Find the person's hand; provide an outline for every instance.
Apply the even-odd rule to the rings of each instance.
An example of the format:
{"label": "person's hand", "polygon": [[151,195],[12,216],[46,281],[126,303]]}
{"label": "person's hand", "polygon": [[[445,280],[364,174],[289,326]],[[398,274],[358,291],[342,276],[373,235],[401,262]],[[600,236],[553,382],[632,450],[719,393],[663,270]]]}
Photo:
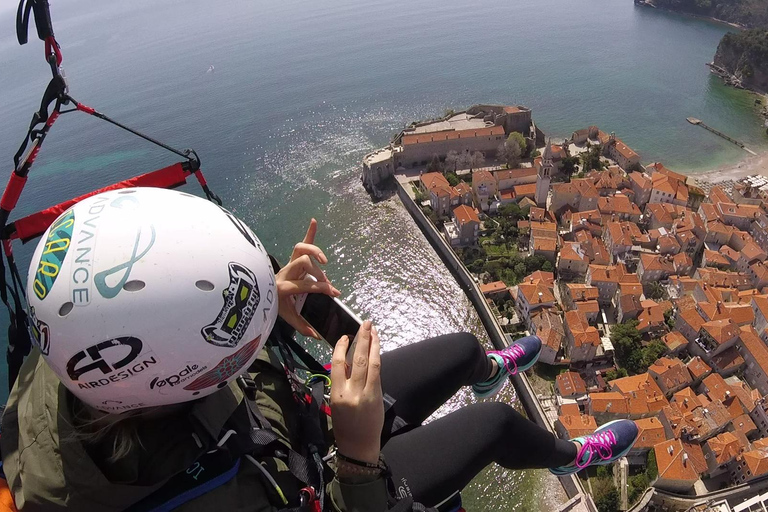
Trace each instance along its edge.
{"label": "person's hand", "polygon": [[348,336],[343,336],[336,345],[333,353],[331,375],[331,410],[334,434],[338,452],[347,457],[374,464],[378,462],[381,447],[380,442],[384,419],[384,409],[380,376],[381,361],[379,336],[370,321],[365,321],[358,332],[353,347],[354,353],[350,356],[351,366],[347,362],[347,352],[350,342]]}
{"label": "person's hand", "polygon": [[[296,310],[296,295],[307,293],[322,293],[334,297],[338,297],[340,293],[330,282],[317,264],[326,264],[328,260],[320,248],[314,245],[314,240],[317,229],[317,221],[312,219],[303,241],[295,245],[289,263],[277,273],[276,280],[278,295],[278,312],[281,317],[302,335],[320,339],[320,336]],[[312,275],[317,281],[305,279],[306,275]]]}

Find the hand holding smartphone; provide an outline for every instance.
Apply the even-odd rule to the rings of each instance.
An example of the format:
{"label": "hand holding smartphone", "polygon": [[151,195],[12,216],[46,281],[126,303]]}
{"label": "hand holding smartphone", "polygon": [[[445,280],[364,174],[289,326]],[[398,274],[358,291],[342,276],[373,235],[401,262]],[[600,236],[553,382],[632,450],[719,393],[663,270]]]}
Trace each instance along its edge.
{"label": "hand holding smartphone", "polygon": [[[348,359],[354,352],[355,338],[362,324],[362,320],[338,299],[324,294],[316,293],[296,295],[296,309],[301,315],[330,346],[334,348],[338,341],[343,335],[347,335],[351,341],[348,353]],[[306,279],[315,279],[312,275],[307,275]]]}

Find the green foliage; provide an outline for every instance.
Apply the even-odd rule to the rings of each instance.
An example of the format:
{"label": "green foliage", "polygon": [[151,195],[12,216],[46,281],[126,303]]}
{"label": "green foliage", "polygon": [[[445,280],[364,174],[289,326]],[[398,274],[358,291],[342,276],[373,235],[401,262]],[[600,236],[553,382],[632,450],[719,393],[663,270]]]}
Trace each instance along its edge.
{"label": "green foliage", "polygon": [[612,465],[603,465],[601,466],[597,466],[596,473],[597,478],[613,478]]}
{"label": "green foliage", "polygon": [[768,25],[768,14],[763,0],[654,0],[655,5],[663,8],[716,18],[749,27],[764,27]]}
{"label": "green foliage", "polygon": [[611,479],[605,478],[596,478],[591,481],[594,500],[599,512],[619,512],[620,496]]}
{"label": "green foliage", "polygon": [[576,167],[579,162],[579,158],[576,156],[570,156],[568,157],[564,157],[561,161],[561,170],[565,175],[569,177],[576,171]]}
{"label": "green foliage", "polygon": [[610,338],[615,350],[615,358],[620,368],[625,369],[629,376],[645,372],[650,365],[667,352],[667,348],[665,344],[658,340],[651,341],[646,347],[642,347],[642,334],[637,330],[638,320],[631,320],[625,323],[614,325],[611,329]]}
{"label": "green foliage", "polygon": [[657,464],[654,450],[650,450],[647,457],[646,469],[646,473],[651,481],[655,480],[658,476],[658,468]]}
{"label": "green foliage", "polygon": [[527,155],[527,143],[523,135],[519,132],[512,132],[508,137],[506,143],[507,146],[511,146],[515,144],[519,147],[521,155]]}
{"label": "green foliage", "polygon": [[667,352],[667,348],[665,344],[658,340],[654,340],[641,350],[642,354],[642,363],[643,367],[642,371],[646,371],[648,367],[652,365],[655,361],[661,357]]}
{"label": "green foliage", "polygon": [[439,227],[440,225],[440,219],[436,212],[430,207],[426,206],[427,207],[423,207],[423,211],[434,226]]}
{"label": "green foliage", "polygon": [[499,207],[498,212],[499,216],[514,222],[517,223],[517,221],[527,218],[529,210],[528,208],[522,208],[516,203],[509,203]]}
{"label": "green foliage", "polygon": [[623,368],[619,368],[617,369],[613,369],[606,372],[605,377],[605,381],[610,381],[614,380],[628,376],[627,370]]}
{"label": "green foliage", "polygon": [[665,299],[667,295],[666,291],[664,287],[660,282],[656,281],[650,282],[648,287],[649,291],[648,298],[655,300],[661,300]]}
{"label": "green foliage", "polygon": [[650,485],[650,481],[646,473],[640,473],[628,478],[628,488],[627,497],[629,503],[634,503]]}
{"label": "green foliage", "polygon": [[429,197],[417,187],[414,187],[414,199],[417,204],[419,204],[425,201],[429,200]]}
{"label": "green foliage", "polygon": [[450,185],[454,187],[460,183],[460,179],[459,178],[456,174],[452,172],[448,172],[445,176]]}
{"label": "green foliage", "polygon": [[602,148],[599,144],[591,147],[586,151],[580,154],[580,158],[583,171],[596,170],[602,170],[605,166],[601,159]]}
{"label": "green foliage", "polygon": [[530,156],[531,158],[535,158],[541,156],[541,151],[537,149],[533,151],[532,152]]}
{"label": "green foliage", "polygon": [[432,158],[426,169],[428,173],[429,172],[443,172],[443,165],[438,156],[434,154]]}
{"label": "green foliage", "polygon": [[674,310],[670,309],[671,310],[667,310],[664,314],[665,322],[669,329],[673,330],[675,326],[675,321]]}

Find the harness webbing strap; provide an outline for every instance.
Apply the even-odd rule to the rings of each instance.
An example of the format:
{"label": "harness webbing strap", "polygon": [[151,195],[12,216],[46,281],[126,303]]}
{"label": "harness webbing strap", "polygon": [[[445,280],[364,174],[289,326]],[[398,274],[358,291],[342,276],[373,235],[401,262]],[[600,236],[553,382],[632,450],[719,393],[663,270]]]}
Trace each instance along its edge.
{"label": "harness webbing strap", "polygon": [[137,187],[175,188],[186,183],[186,178],[192,173],[185,170],[183,163],[177,163],[167,167],[122,181],[63,202],[31,215],[17,220],[7,226],[10,230],[9,238],[13,239],[17,238],[25,242],[35,238],[43,233],[59,215],[79,202],[89,197],[106,191]]}
{"label": "harness webbing strap", "polygon": [[20,176],[13,172],[10,176],[8,183],[0,201],[0,208],[9,211],[13,210],[16,206],[22,191],[27,180],[27,176]]}

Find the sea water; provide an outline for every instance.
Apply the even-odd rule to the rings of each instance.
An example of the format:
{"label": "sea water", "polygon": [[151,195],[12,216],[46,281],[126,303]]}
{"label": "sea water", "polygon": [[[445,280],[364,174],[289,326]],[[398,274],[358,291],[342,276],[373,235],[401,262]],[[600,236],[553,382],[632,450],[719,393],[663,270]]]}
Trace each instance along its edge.
{"label": "sea water", "polygon": [[[240,0],[134,0],[130,2],[52,1],[54,23],[73,97],[172,145],[197,149],[211,187],[224,199],[226,205],[252,226],[269,250],[285,261],[313,216],[321,223],[317,241],[331,260],[326,271],[351,308],[378,325],[386,351],[426,337],[466,329],[488,343],[473,308],[396,199],[373,204],[359,183],[361,157],[413,120],[438,116],[477,103],[522,104],[532,108],[536,125],[553,137],[566,137],[574,130],[593,124],[618,136],[641,154],[644,162],[660,160],[675,170],[702,171],[745,156],[743,151],[684,120],[691,115],[761,151],[767,147],[753,95],[724,87],[706,68],[726,26],[634,6],[632,0],[523,0],[513,1],[401,0],[254,1]],[[74,112],[57,121],[32,172],[16,213],[24,215],[108,183],[172,163],[175,157],[93,118]],[[33,28],[28,46],[19,47],[13,32],[14,2],[0,3],[0,153],[7,170],[50,76]],[[463,492],[468,510],[549,510],[564,498],[557,482],[544,471],[510,472],[492,465]],[[467,390],[461,390],[435,417],[475,401]],[[25,273],[32,246],[16,249]],[[514,403],[514,392],[508,388],[496,399]]]}

